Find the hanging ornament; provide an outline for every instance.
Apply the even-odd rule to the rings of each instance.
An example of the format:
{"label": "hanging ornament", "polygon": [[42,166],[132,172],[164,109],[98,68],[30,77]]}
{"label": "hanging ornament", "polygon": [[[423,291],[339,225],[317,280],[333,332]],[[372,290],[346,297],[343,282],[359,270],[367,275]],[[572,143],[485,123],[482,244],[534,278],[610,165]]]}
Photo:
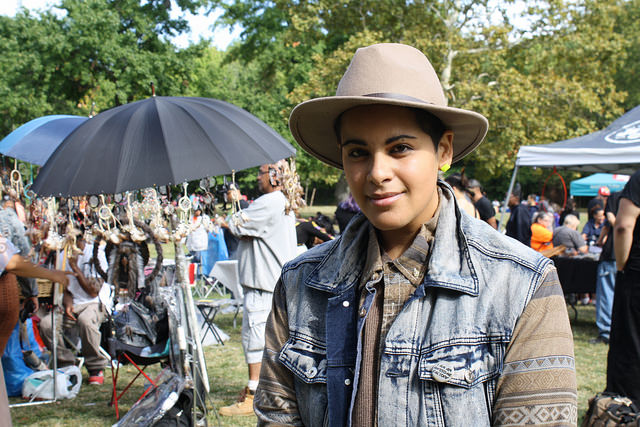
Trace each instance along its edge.
{"label": "hanging ornament", "polygon": [[46,218],[49,225],[49,229],[47,233],[47,238],[43,242],[44,248],[51,251],[60,251],[64,246],[64,238],[58,234],[57,210],[57,206],[55,198],[51,197],[45,200],[46,208]]}

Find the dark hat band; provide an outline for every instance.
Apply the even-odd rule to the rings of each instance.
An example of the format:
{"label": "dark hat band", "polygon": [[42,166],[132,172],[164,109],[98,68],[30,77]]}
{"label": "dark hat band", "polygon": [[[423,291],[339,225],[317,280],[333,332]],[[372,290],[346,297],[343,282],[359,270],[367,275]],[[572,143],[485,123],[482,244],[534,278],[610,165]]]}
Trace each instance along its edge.
{"label": "dark hat band", "polygon": [[395,93],[373,93],[367,94],[362,96],[369,97],[380,98],[396,100],[414,102],[427,104],[436,105],[434,103],[425,101],[421,99],[415,98],[407,95]]}

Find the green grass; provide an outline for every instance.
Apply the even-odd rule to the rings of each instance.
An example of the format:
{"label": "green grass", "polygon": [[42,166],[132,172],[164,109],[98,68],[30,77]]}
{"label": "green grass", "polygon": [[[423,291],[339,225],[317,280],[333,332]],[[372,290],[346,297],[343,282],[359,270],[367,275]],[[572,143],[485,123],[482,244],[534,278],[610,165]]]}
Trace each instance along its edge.
{"label": "green grass", "polygon": [[[88,386],[88,375],[83,368],[83,384],[79,394],[74,400],[64,400],[51,404],[15,408],[11,409],[14,426],[78,426],[87,427],[108,426],[116,422],[115,409],[109,406],[112,384],[110,370],[105,370],[105,383],[101,386]],[[209,346],[204,349],[211,389],[210,400],[207,404],[209,410],[208,425],[219,425],[215,414],[218,408],[235,402],[240,391],[247,383],[247,370],[240,341],[240,322],[234,330],[233,325],[233,314],[216,316],[216,324],[231,336],[224,346]],[[120,413],[124,415],[143,391],[143,381],[139,378],[119,403]],[[246,417],[220,418],[220,426],[255,426],[257,420],[255,416]],[[137,371],[130,364],[120,369],[118,384],[120,391],[128,381],[134,377]],[[160,365],[152,365],[146,371],[151,378],[155,378],[160,372]],[[10,398],[10,403],[20,403],[24,401],[20,398]]]}
{"label": "green grass", "polygon": [[300,209],[300,216],[307,218],[314,216],[319,212],[329,217],[330,218],[334,218],[335,212],[337,206],[333,205],[315,205],[313,206],[306,206]]}
{"label": "green grass", "polygon": [[576,322],[574,319],[574,313],[572,309],[568,307],[574,339],[574,347],[576,362],[576,366],[578,385],[578,394],[579,424],[587,409],[588,399],[595,394],[604,390],[606,383],[606,366],[607,362],[608,346],[603,344],[590,344],[589,340],[596,337],[599,333],[595,324],[595,307],[591,305],[588,306],[577,306],[578,314],[578,318]]}
{"label": "green grass", "polygon": [[[11,410],[15,426],[80,426],[87,427],[111,425],[116,421],[114,409],[108,406],[111,390],[111,377],[108,369],[105,373],[105,384],[101,386],[88,386],[86,370],[82,388],[78,397],[72,400],[64,400],[54,404],[17,408]],[[204,347],[211,389],[209,407],[209,425],[218,425],[215,413],[219,407],[233,403],[247,380],[247,370],[240,342],[240,326],[233,328],[233,314],[216,316],[216,324],[230,335],[230,340],[223,345]],[[593,345],[587,342],[598,334],[595,325],[595,310],[593,306],[578,306],[578,321],[573,320],[573,311],[569,309],[574,337],[578,386],[579,408],[579,419],[583,417],[587,407],[588,398],[604,389],[605,383],[606,360],[608,347],[602,344]],[[257,420],[253,415],[249,417],[220,417],[220,426],[254,426]],[[121,413],[125,413],[142,391],[142,382],[138,382],[124,397],[120,405]],[[136,371],[128,365],[120,374],[123,379],[131,379]],[[152,378],[159,373],[159,366],[150,366],[148,370]],[[21,402],[21,398],[11,398],[11,403]]]}

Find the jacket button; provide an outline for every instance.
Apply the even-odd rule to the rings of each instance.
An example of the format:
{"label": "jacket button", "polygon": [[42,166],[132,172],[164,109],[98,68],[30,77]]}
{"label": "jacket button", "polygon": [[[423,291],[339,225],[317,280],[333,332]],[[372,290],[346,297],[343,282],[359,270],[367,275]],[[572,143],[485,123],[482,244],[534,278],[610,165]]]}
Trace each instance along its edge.
{"label": "jacket button", "polygon": [[364,318],[366,316],[367,312],[365,308],[366,307],[362,307],[360,310],[359,314],[360,318]]}
{"label": "jacket button", "polygon": [[449,367],[442,363],[438,363],[440,364],[435,365],[432,371],[432,376],[435,381],[440,382],[445,382],[450,379],[453,374],[453,368]]}
{"label": "jacket button", "polygon": [[475,373],[473,370],[469,369],[465,374],[465,379],[468,384],[472,384],[475,379]]}
{"label": "jacket button", "polygon": [[317,374],[317,369],[315,367],[311,367],[307,372],[307,376],[310,378],[314,378]]}
{"label": "jacket button", "polygon": [[351,381],[348,377],[344,382],[345,386],[349,386],[351,385]]}
{"label": "jacket button", "polygon": [[345,301],[347,300],[343,301],[342,305],[346,308],[347,306],[348,308],[350,304],[349,301]]}

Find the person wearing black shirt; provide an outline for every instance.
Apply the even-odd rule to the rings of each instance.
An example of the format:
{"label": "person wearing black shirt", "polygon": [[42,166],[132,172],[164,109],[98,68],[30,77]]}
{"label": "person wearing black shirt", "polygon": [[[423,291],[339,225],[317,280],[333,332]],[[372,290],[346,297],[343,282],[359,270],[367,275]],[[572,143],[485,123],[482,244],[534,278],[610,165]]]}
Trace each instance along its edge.
{"label": "person wearing black shirt", "polygon": [[573,215],[577,217],[578,218],[580,218],[580,215],[576,208],[575,200],[571,197],[567,200],[564,208],[560,214],[559,220],[559,224],[564,224],[564,219],[565,219],[567,215]]}
{"label": "person wearing black shirt", "polygon": [[640,405],[640,307],[638,303],[640,296],[640,170],[633,174],[621,193],[614,228],[614,248],[617,271],[613,307],[607,370],[607,382],[606,391],[623,395]]}
{"label": "person wearing black shirt", "polygon": [[518,184],[511,193],[508,203],[510,210],[510,217],[506,227],[506,235],[513,238],[530,247],[531,243],[531,219],[528,207],[520,203],[520,189]]}
{"label": "person wearing black shirt", "polygon": [[297,219],[296,226],[297,244],[300,245],[304,244],[309,249],[315,245],[316,238],[321,240],[323,243],[334,238],[325,232],[313,220]]}
{"label": "person wearing black shirt", "polygon": [[335,212],[335,218],[338,223],[340,235],[344,231],[350,220],[361,210],[353,198],[353,197],[350,193],[347,198],[339,204]]}
{"label": "person wearing black shirt", "polygon": [[474,179],[471,179],[468,184],[467,188],[473,195],[473,199],[474,205],[479,214],[481,219],[489,224],[495,229],[497,229],[497,222],[495,216],[495,211],[491,202],[488,198],[484,196],[480,182]]}
{"label": "person wearing black shirt", "polygon": [[598,206],[604,209],[606,205],[608,197],[610,196],[610,192],[609,187],[603,186],[598,189],[598,195],[589,201],[587,207],[588,219],[592,219],[592,211],[594,207]]}

